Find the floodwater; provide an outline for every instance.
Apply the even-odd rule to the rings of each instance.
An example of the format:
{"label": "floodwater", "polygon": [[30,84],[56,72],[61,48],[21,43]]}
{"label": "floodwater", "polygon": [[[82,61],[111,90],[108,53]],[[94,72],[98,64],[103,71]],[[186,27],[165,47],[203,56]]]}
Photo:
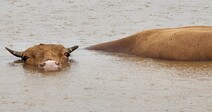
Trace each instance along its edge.
{"label": "floodwater", "polygon": [[[212,62],[181,62],[144,58],[123,54],[89,51],[83,48],[94,44],[121,38],[146,29],[183,26],[196,25],[212,25],[212,0],[0,0],[0,48],[1,52],[0,57],[1,62],[0,65],[0,111],[3,112],[100,112],[212,112]],[[14,57],[3,48],[7,47],[20,51],[39,43],[51,43],[62,44],[67,47],[79,44],[80,48],[72,53],[71,60],[71,65],[59,72],[41,73],[37,71],[24,68],[22,64],[15,61],[19,59]]]}

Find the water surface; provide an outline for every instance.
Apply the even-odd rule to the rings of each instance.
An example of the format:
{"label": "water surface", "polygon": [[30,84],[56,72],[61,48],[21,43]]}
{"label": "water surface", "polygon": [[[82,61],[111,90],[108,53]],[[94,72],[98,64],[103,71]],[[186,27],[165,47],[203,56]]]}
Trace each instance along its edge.
{"label": "water surface", "polygon": [[[176,112],[208,112],[212,111],[212,62],[181,62],[144,58],[130,55],[91,51],[82,48],[98,43],[121,38],[146,29],[183,26],[196,25],[212,25],[212,0],[177,0],[173,1],[159,0],[76,0],[1,0],[0,3],[0,37],[0,47],[1,51],[0,58],[1,59],[0,68],[1,75],[0,82],[0,112],[22,112],[26,111],[35,112],[41,111],[46,112],[68,112],[72,111],[85,112],[147,112],[165,111]],[[20,51],[39,43],[51,43],[62,44],[67,47],[78,44],[80,48],[72,53],[70,67],[66,68],[59,72],[51,73],[41,73],[35,70],[23,68],[22,63],[14,62],[19,59],[14,57],[4,49],[5,46]]]}

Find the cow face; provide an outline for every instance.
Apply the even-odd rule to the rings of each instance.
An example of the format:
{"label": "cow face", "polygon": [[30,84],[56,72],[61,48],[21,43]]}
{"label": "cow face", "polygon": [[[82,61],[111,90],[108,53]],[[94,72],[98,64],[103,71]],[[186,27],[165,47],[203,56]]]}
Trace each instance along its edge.
{"label": "cow face", "polygon": [[57,71],[67,66],[69,61],[68,62],[70,54],[70,53],[77,49],[78,47],[79,46],[74,46],[70,48],[66,48],[62,45],[50,44],[39,44],[41,45],[36,45],[27,49],[26,50],[22,52],[18,52],[5,47],[9,52],[15,56],[20,58],[24,61],[24,65],[28,65],[37,67],[39,70],[48,71]]}

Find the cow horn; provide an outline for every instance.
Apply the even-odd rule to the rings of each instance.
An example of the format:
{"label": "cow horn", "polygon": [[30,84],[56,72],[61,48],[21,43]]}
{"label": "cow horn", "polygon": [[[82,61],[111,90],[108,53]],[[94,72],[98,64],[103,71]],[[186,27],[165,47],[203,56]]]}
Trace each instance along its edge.
{"label": "cow horn", "polygon": [[77,49],[79,46],[77,45],[69,48],[66,48],[68,51],[70,53]]}
{"label": "cow horn", "polygon": [[17,57],[22,57],[22,53],[24,52],[20,52],[12,50],[6,47],[4,48],[6,49],[12,54]]}

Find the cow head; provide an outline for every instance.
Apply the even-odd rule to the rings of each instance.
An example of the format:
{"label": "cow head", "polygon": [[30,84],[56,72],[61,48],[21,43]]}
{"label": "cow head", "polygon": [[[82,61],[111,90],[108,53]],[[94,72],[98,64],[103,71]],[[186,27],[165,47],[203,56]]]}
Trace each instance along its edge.
{"label": "cow head", "polygon": [[70,53],[77,49],[78,47],[79,46],[74,46],[69,48],[65,48],[63,45],[49,44],[39,44],[41,45],[36,45],[25,50],[26,51],[21,52],[15,51],[10,49],[6,47],[5,47],[9,52],[15,56],[20,58],[24,61],[24,65],[28,65],[37,67],[39,70],[48,71],[57,71],[68,65]]}

